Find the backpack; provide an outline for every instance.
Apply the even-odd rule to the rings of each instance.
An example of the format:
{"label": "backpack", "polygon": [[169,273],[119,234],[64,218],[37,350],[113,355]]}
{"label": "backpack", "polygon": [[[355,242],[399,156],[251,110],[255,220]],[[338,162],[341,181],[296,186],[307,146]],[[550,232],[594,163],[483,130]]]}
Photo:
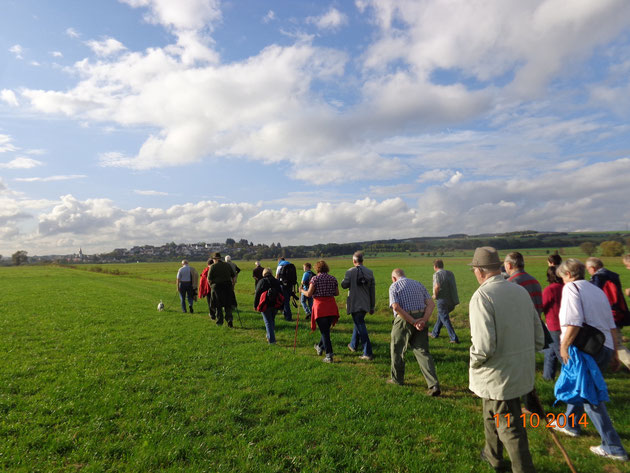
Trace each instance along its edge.
{"label": "backpack", "polygon": [[267,307],[272,307],[276,309],[282,308],[284,304],[284,297],[282,293],[278,291],[275,287],[271,286],[266,292],[266,299]]}
{"label": "backpack", "polygon": [[278,278],[281,283],[285,286],[294,287],[297,283],[297,273],[295,265],[291,263],[289,263],[281,266],[278,274]]}
{"label": "backpack", "polygon": [[303,277],[302,284],[303,288],[307,290],[310,283],[310,281],[315,275],[315,273],[311,270],[309,270],[305,272],[305,275],[309,275],[308,276],[304,281],[304,278]]}

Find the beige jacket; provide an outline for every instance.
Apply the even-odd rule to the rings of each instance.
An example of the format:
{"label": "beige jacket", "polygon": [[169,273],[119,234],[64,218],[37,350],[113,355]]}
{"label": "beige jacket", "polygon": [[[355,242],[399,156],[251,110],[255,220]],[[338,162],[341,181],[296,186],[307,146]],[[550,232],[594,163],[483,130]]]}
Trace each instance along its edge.
{"label": "beige jacket", "polygon": [[481,398],[497,400],[507,400],[519,397],[529,392],[534,388],[535,371],[535,352],[544,346],[544,336],[540,320],[527,291],[519,285],[508,282],[499,274],[485,281],[472,296],[469,306],[472,344],[470,348],[469,389]]}

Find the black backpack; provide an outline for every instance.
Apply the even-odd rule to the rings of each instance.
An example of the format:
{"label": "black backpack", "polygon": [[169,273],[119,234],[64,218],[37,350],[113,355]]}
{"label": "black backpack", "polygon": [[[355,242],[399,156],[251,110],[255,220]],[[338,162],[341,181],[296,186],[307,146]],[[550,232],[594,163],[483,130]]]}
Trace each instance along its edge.
{"label": "black backpack", "polygon": [[273,308],[278,309],[283,307],[284,303],[284,298],[283,294],[278,291],[273,285],[266,292],[266,300],[268,308]]}
{"label": "black backpack", "polygon": [[281,283],[285,286],[294,287],[297,283],[297,273],[295,265],[291,263],[289,263],[281,266],[278,274],[278,278]]}

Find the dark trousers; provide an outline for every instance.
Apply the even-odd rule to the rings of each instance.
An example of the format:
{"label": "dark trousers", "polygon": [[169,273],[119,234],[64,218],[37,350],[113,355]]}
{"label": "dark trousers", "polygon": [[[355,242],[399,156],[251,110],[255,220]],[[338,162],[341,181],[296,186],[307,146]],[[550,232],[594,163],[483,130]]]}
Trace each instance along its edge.
{"label": "dark trousers", "polygon": [[192,307],[194,300],[194,294],[192,282],[181,282],[178,289],[180,296],[182,312],[186,313],[186,298],[188,301],[188,306]]}
{"label": "dark trousers", "polygon": [[[498,400],[482,399],[483,408],[484,431],[486,443],[483,451],[490,464],[495,468],[503,468],[507,466],[503,458],[503,448],[507,450],[512,463],[512,472],[519,473],[536,473],[529,449],[527,434],[521,418],[521,404],[519,398],[507,400]],[[497,428],[497,418],[497,414],[499,424]]]}
{"label": "dark trousers", "polygon": [[332,357],[333,355],[332,343],[331,342],[330,333],[334,317],[325,317],[317,318],[316,321],[320,331],[321,335],[320,341],[318,345],[324,349],[327,357]]}
{"label": "dark trousers", "polygon": [[292,315],[290,303],[291,303],[292,288],[290,286],[286,286],[282,285],[282,291],[284,298],[284,302],[283,313],[285,320],[290,321],[292,320]]}
{"label": "dark trousers", "polygon": [[206,296],[207,300],[208,308],[210,317],[214,320],[215,318],[216,320],[216,310],[212,302],[211,292]]}
{"label": "dark trousers", "polygon": [[231,282],[227,282],[225,283],[218,283],[212,286],[212,306],[215,308],[218,325],[222,323],[224,318],[223,311],[225,311],[225,321],[232,322],[233,318],[232,314],[233,294],[233,288]]}

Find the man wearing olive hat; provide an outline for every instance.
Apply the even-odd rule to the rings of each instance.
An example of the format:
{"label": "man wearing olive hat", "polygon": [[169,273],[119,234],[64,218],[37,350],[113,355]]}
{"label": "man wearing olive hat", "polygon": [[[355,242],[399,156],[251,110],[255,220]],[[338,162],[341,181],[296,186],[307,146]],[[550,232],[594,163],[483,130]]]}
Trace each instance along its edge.
{"label": "man wearing olive hat", "polygon": [[208,273],[208,280],[212,290],[212,304],[216,309],[217,325],[223,325],[223,308],[225,311],[225,319],[229,327],[233,327],[232,304],[234,297],[233,287],[236,280],[236,273],[229,263],[222,261],[220,252],[212,253],[212,258],[214,261]]}
{"label": "man wearing olive hat", "polygon": [[507,466],[503,456],[503,447],[507,450],[512,463],[512,472],[535,472],[528,444],[527,434],[522,422],[520,397],[534,390],[535,370],[535,352],[543,347],[544,337],[539,318],[528,293],[523,287],[506,281],[501,275],[500,269],[501,263],[496,249],[491,247],[481,247],[476,249],[470,265],[480,286],[471,298],[469,309],[472,345],[470,349],[469,380],[469,389],[482,399],[485,440],[485,444],[480,457],[498,471],[505,470]]}

